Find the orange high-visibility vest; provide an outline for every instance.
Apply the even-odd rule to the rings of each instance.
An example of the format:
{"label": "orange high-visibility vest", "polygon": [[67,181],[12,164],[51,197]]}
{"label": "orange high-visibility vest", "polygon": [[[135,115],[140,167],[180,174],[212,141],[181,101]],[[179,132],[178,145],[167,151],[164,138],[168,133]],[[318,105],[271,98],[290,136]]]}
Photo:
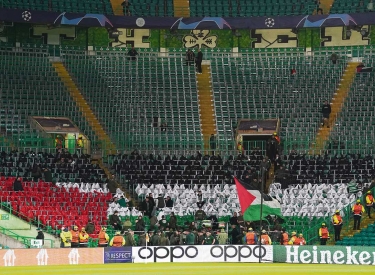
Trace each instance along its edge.
{"label": "orange high-visibility vest", "polygon": [[328,238],[329,236],[329,232],[327,227],[321,227],[319,231],[320,231],[319,233],[320,237],[325,238],[329,239]]}
{"label": "orange high-visibility vest", "polygon": [[286,232],[282,234],[282,243],[283,245],[287,245],[288,243],[288,235]]}
{"label": "orange high-visibility vest", "polygon": [[123,237],[121,236],[115,236],[113,240],[113,245],[111,246],[116,247],[121,247],[123,242]]}
{"label": "orange high-visibility vest", "polygon": [[88,241],[88,237],[87,239],[88,234],[86,233],[81,233],[80,239],[80,243],[87,243]]}
{"label": "orange high-visibility vest", "polygon": [[356,204],[352,207],[354,208],[352,209],[355,215],[361,215],[363,211],[363,206],[360,204]]}
{"label": "orange high-visibility vest", "polygon": [[70,242],[75,243],[79,243],[79,232],[77,231],[71,230],[72,236],[72,241]]}
{"label": "orange high-visibility vest", "polygon": [[99,244],[107,244],[108,242],[106,238],[106,232],[104,231],[100,231],[98,238],[99,238]]}
{"label": "orange high-visibility vest", "polygon": [[366,206],[372,206],[374,201],[374,198],[372,194],[368,194],[366,197]]}
{"label": "orange high-visibility vest", "polygon": [[332,219],[333,219],[333,223],[334,225],[338,225],[342,224],[342,217],[339,215],[334,215]]}
{"label": "orange high-visibility vest", "polygon": [[269,244],[269,236],[267,235],[261,235],[261,240],[262,244],[267,245]]}
{"label": "orange high-visibility vest", "polygon": [[251,245],[255,244],[255,233],[251,232],[248,232],[246,235],[246,240],[247,244]]}

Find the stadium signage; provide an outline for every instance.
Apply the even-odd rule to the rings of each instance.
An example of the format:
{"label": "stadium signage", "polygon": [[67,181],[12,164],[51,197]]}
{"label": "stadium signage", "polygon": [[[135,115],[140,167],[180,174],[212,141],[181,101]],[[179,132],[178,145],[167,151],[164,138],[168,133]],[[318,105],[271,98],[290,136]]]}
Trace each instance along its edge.
{"label": "stadium signage", "polygon": [[104,249],[104,263],[128,263],[132,262],[132,248],[130,247],[107,247],[105,248]]}
{"label": "stadium signage", "polygon": [[273,247],[271,246],[225,245],[215,245],[213,246],[169,246],[143,247],[133,247],[134,262],[143,262],[147,261],[156,262],[259,262],[260,256],[264,262],[272,262],[273,254]]}
{"label": "stadium signage", "polygon": [[279,246],[274,248],[274,262],[278,262],[310,264],[310,263],[317,264],[342,264],[353,265],[351,264],[360,265],[375,265],[375,248],[370,247],[334,246],[330,247],[324,246]]}

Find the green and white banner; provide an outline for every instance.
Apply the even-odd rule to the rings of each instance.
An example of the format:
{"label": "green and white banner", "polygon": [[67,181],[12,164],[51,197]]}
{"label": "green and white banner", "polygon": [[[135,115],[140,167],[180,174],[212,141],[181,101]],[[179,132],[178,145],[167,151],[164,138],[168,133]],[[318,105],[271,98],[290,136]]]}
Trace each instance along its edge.
{"label": "green and white banner", "polygon": [[349,246],[274,246],[273,251],[273,262],[307,264],[345,264],[349,265],[353,264],[360,265],[375,265],[375,247]]}

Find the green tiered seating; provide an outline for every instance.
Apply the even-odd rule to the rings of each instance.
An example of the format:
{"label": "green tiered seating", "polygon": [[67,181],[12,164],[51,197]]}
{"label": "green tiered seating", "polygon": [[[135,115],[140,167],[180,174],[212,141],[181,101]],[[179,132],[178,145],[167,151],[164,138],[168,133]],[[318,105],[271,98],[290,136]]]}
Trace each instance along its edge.
{"label": "green tiered seating", "polygon": [[[375,71],[371,72],[357,74],[353,83],[350,89],[349,95],[345,103],[340,116],[334,128],[331,137],[339,141],[346,146],[342,149],[351,150],[350,153],[359,153],[365,155],[374,153],[375,137],[375,122],[373,118],[375,115],[374,105],[375,107],[375,80],[374,82]],[[368,51],[363,60],[365,66],[374,68],[375,64],[374,59],[375,55],[375,51]]]}
{"label": "green tiered seating", "polygon": [[190,0],[190,4],[191,16],[209,16],[232,17],[264,16],[267,15],[271,16],[284,15],[311,14],[315,7],[313,0],[300,1],[282,0],[253,0],[251,1],[243,0]]}
{"label": "green tiered seating", "polygon": [[[83,53],[68,53],[64,53],[64,61],[67,67],[78,83],[83,94],[113,140],[119,148],[130,149],[139,148],[143,150],[148,149],[200,149],[202,144],[202,137],[200,127],[198,102],[196,86],[195,70],[193,66],[185,66],[185,57],[158,57],[158,53],[139,53],[136,61],[130,60],[126,53],[112,52],[97,52],[101,55],[88,56]],[[168,131],[163,132],[160,127],[153,127],[153,118],[160,118],[161,123],[166,122]]]}
{"label": "green tiered seating", "polygon": [[342,13],[349,13],[366,12],[367,10],[367,5],[369,2],[369,0],[364,0],[360,1],[354,0],[335,0],[331,8],[330,12],[331,14]]}
{"label": "green tiered seating", "polygon": [[[230,142],[233,136],[232,128],[240,118],[262,119],[281,118],[281,137],[284,143],[284,149],[293,149],[308,150],[311,142],[315,139],[316,133],[319,127],[321,106],[324,100],[330,101],[335,91],[346,66],[346,61],[344,57],[340,64],[333,66],[326,56],[306,57],[302,52],[292,52],[278,49],[273,52],[242,53],[242,57],[234,58],[229,54],[212,53],[211,61],[214,96],[219,137]],[[289,76],[292,68],[297,70],[297,75],[293,77]],[[300,141],[294,145],[294,140]]]}
{"label": "green tiered seating", "polygon": [[1,130],[7,135],[12,137],[17,146],[44,147],[53,147],[54,145],[49,143],[45,143],[45,139],[41,137],[40,133],[32,129],[28,120],[30,116],[61,116],[71,118],[92,140],[96,138],[89,126],[82,116],[74,101],[70,98],[69,94],[57,74],[52,67],[47,55],[42,53],[32,53],[14,52],[2,50],[0,53],[0,68],[1,72],[0,83],[1,90],[0,91],[1,98],[0,105]]}
{"label": "green tiered seating", "polygon": [[173,0],[139,0],[135,1],[131,1],[130,12],[131,10],[131,15],[144,16],[152,16],[169,17],[173,17],[174,15],[174,11]]}
{"label": "green tiered seating", "polygon": [[367,228],[363,229],[358,233],[353,236],[352,238],[348,237],[344,237],[342,241],[338,242],[336,242],[336,245],[353,246],[375,246],[375,224],[370,224]]}

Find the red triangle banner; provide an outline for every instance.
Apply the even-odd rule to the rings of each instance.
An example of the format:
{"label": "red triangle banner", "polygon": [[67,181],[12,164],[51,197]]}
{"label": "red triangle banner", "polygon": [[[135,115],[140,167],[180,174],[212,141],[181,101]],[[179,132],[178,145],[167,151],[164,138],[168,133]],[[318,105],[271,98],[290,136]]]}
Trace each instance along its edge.
{"label": "red triangle banner", "polygon": [[242,214],[244,215],[244,214],[247,209],[257,197],[254,196],[250,193],[248,191],[235,176],[234,179],[236,186],[237,191]]}

